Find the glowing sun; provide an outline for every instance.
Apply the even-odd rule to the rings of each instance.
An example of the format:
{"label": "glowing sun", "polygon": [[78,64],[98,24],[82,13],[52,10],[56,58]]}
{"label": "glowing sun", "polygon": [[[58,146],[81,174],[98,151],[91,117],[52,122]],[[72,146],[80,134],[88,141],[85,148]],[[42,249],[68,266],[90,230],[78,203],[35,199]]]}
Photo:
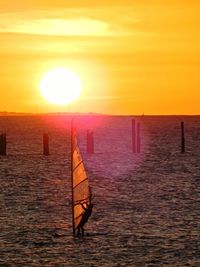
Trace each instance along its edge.
{"label": "glowing sun", "polygon": [[47,101],[53,104],[62,105],[64,105],[70,103],[79,97],[81,90],[81,81],[78,75],[70,70],[63,68],[57,68],[52,70],[45,74],[41,81],[40,85],[40,89],[43,96]]}

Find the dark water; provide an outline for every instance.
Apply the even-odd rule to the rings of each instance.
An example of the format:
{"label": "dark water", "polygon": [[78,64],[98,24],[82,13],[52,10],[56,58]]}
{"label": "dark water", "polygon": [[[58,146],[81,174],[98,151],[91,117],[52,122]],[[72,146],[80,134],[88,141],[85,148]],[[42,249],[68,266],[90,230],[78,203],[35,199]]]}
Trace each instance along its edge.
{"label": "dark water", "polygon": [[[200,266],[200,117],[148,117],[138,118],[141,124],[142,146],[141,154],[131,154],[131,117],[118,117],[76,118],[76,122],[79,134],[80,146],[88,171],[93,190],[95,207],[92,216],[85,229],[87,233],[86,237],[74,239],[72,235],[71,223],[70,188],[70,171],[69,118],[59,117],[0,117],[0,130],[8,133],[8,157],[0,157],[0,266],[142,266]],[[85,145],[86,128],[94,129],[95,140],[95,155],[87,155]],[[180,120],[185,120],[186,134],[186,154],[180,154]],[[50,157],[42,156],[42,132],[48,132],[50,137]]]}

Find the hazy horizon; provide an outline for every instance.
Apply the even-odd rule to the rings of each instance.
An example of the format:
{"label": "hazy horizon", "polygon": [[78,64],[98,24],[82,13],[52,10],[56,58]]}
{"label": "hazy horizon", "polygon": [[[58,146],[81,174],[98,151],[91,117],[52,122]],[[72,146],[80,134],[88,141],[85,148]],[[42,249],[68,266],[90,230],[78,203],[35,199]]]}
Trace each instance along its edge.
{"label": "hazy horizon", "polygon": [[139,117],[146,116],[200,116],[200,114],[143,114],[114,114],[104,113],[86,112],[75,112],[77,111],[71,112],[61,112],[57,111],[53,112],[43,112],[39,113],[29,112],[20,112],[10,111],[12,112],[4,111],[0,111],[0,116],[8,116],[17,115],[21,116],[26,115],[47,115],[59,115],[61,116],[68,115],[70,116],[71,114],[95,116],[133,116]]}

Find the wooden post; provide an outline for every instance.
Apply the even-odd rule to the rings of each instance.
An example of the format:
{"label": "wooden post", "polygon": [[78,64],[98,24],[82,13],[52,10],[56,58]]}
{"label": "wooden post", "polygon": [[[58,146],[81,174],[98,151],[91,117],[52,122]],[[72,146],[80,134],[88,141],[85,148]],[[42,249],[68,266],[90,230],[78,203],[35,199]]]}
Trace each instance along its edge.
{"label": "wooden post", "polygon": [[93,153],[94,155],[94,136],[93,131],[91,131],[90,136],[90,143],[91,151],[90,149],[92,155]]}
{"label": "wooden post", "polygon": [[140,129],[140,123],[137,123],[137,153],[140,153],[141,149],[141,144]]}
{"label": "wooden post", "polygon": [[134,119],[132,119],[132,152],[135,153],[136,153],[136,124]]}
{"label": "wooden post", "polygon": [[94,154],[94,138],[93,131],[91,131],[87,130],[87,153],[90,154]]}
{"label": "wooden post", "polygon": [[87,153],[90,153],[89,140],[90,131],[88,130],[87,129],[86,138],[86,143]]}
{"label": "wooden post", "polygon": [[4,147],[3,145],[4,155],[8,154],[7,153],[7,136],[5,132],[4,134]]}
{"label": "wooden post", "polygon": [[44,133],[43,136],[43,155],[48,156],[49,154],[49,138],[48,134]]}
{"label": "wooden post", "polygon": [[181,153],[185,153],[185,139],[184,126],[184,122],[181,122]]}
{"label": "wooden post", "polygon": [[7,152],[6,154],[7,146],[7,142],[6,133],[4,133],[0,135],[0,155],[6,156]]}

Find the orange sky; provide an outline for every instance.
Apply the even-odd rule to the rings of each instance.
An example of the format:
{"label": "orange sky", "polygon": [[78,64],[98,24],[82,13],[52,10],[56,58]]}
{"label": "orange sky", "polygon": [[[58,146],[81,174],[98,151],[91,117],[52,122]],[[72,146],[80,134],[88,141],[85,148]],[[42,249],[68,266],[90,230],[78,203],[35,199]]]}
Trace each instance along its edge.
{"label": "orange sky", "polygon": [[[7,0],[0,2],[0,110],[26,112],[78,111],[83,112],[95,112],[115,114],[200,114],[200,0],[134,0],[126,1],[98,0],[94,1],[80,0],[69,1],[63,0]],[[83,81],[83,89],[80,99],[70,106],[61,107],[50,105],[42,98],[39,88],[41,78],[46,72],[55,67],[67,67],[77,72]]]}

